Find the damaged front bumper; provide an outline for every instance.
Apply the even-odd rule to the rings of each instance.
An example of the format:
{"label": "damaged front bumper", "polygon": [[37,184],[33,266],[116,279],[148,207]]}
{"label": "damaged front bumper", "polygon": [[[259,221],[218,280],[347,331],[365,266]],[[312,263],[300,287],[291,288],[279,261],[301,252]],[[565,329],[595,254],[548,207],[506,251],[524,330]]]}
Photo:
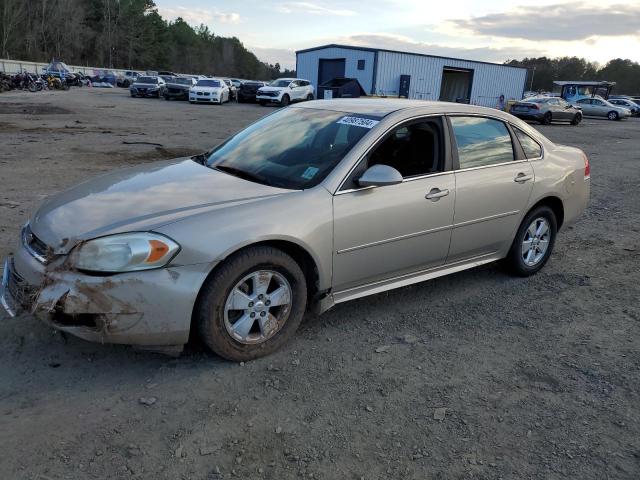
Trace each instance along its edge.
{"label": "damaged front bumper", "polygon": [[91,275],[71,270],[65,266],[66,256],[59,257],[45,265],[32,256],[25,248],[20,248],[15,255],[5,261],[2,284],[0,288],[0,302],[9,315],[14,316],[23,311],[30,312],[50,326],[93,342],[129,344],[149,347],[186,344],[188,340],[192,314],[199,290],[211,268],[210,264],[174,266],[152,270],[104,276]]}

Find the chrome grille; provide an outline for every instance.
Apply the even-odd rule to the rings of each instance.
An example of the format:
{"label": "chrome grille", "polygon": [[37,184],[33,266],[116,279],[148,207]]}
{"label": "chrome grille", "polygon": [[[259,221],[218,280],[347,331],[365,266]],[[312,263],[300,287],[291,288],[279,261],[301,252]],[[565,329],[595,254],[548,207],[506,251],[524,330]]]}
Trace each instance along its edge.
{"label": "chrome grille", "polygon": [[16,304],[24,308],[29,308],[33,301],[36,293],[36,290],[31,286],[16,272],[11,262],[7,262],[8,272],[6,289]]}
{"label": "chrome grille", "polygon": [[28,250],[31,255],[43,263],[45,263],[51,258],[51,252],[48,246],[33,234],[28,224],[23,230],[22,239],[24,247]]}

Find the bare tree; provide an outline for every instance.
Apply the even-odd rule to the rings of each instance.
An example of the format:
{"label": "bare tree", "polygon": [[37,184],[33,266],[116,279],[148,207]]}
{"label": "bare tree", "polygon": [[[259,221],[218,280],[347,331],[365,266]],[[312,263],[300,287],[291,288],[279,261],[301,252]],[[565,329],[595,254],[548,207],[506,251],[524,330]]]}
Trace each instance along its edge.
{"label": "bare tree", "polygon": [[23,0],[0,0],[1,39],[2,43],[2,49],[1,49],[3,57],[7,58],[9,57],[8,46],[9,41],[14,30],[21,21],[24,11],[24,4]]}

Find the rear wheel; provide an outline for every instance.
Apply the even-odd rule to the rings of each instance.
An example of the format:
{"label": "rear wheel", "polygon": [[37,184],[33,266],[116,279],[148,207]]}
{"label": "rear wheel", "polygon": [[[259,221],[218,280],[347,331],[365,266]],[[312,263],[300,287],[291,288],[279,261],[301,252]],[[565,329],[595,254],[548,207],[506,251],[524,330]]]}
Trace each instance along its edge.
{"label": "rear wheel", "polygon": [[307,101],[310,101],[314,99],[314,98],[313,94],[308,94],[306,98]]}
{"label": "rear wheel", "polygon": [[571,122],[572,125],[576,125],[576,126],[580,124],[582,120],[582,114],[578,113],[576,113]]}
{"label": "rear wheel", "polygon": [[545,125],[550,125],[552,122],[552,113],[550,112],[546,112],[541,123]]}
{"label": "rear wheel", "polygon": [[199,332],[204,343],[220,356],[233,361],[246,361],[267,355],[277,350],[292,337],[301,322],[306,308],[307,294],[306,279],[299,265],[286,253],[272,247],[261,246],[249,248],[229,258],[207,282],[203,288],[196,312]]}
{"label": "rear wheel", "polygon": [[607,118],[610,120],[618,120],[619,118],[618,112],[612,111],[608,113]]}
{"label": "rear wheel", "polygon": [[508,255],[505,260],[510,270],[515,274],[521,276],[528,276],[537,273],[545,264],[550,256],[553,249],[557,232],[557,223],[555,215],[551,208],[543,205],[536,208],[527,214],[519,228]]}
{"label": "rear wheel", "polygon": [[286,93],[282,98],[280,102],[280,106],[285,107],[289,105],[290,103],[290,98]]}

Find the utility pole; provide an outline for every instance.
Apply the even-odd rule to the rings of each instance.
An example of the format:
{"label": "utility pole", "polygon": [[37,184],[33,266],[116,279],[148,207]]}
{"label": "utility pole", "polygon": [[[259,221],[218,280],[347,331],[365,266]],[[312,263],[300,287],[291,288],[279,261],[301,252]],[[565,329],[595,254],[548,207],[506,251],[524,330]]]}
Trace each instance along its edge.
{"label": "utility pole", "polygon": [[533,82],[535,74],[536,68],[534,65],[531,77],[530,86],[530,91],[533,91]]}

